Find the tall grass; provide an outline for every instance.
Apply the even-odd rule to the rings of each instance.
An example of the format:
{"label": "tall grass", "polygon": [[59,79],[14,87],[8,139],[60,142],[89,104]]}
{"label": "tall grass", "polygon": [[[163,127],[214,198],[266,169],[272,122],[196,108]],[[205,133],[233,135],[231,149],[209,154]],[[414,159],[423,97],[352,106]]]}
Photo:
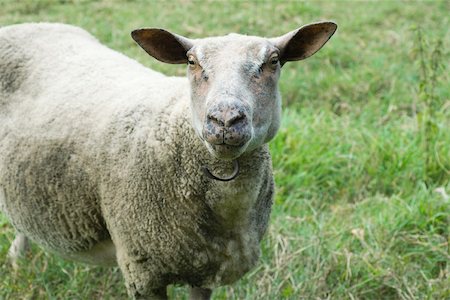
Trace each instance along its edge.
{"label": "tall grass", "polygon": [[[450,143],[449,16],[450,2],[355,2],[347,1],[325,2],[268,1],[260,2],[182,1],[174,2],[150,1],[23,1],[1,0],[0,25],[29,21],[59,21],[82,26],[109,46],[123,52],[150,67],[171,75],[183,75],[185,68],[160,64],[146,56],[128,37],[132,29],[145,26],[162,27],[192,37],[225,34],[232,31],[256,35],[275,36],[306,23],[324,19],[334,19],[339,25],[338,32],[318,54],[304,62],[285,64],[280,82],[284,108],[282,129],[271,144],[277,192],[269,230],[262,244],[263,255],[259,265],[236,284],[215,290],[214,299],[450,299],[449,233],[450,191]],[[0,215],[0,299],[125,299],[126,294],[119,271],[71,263],[34,247],[16,275],[6,263],[6,253],[13,236],[13,230],[4,217]],[[169,294],[176,299],[186,299],[185,287],[172,287]]]}
{"label": "tall grass", "polygon": [[448,177],[450,170],[445,162],[441,164],[441,159],[435,148],[439,146],[439,132],[442,128],[439,128],[440,119],[446,116],[441,111],[443,107],[443,101],[436,92],[436,86],[440,83],[439,74],[443,67],[443,43],[440,37],[435,42],[431,43],[424,37],[422,28],[419,26],[414,29],[416,34],[415,47],[413,51],[418,61],[418,66],[420,69],[420,76],[418,90],[418,107],[417,120],[422,144],[424,168],[423,179],[426,183],[431,183],[442,178],[442,176]]}

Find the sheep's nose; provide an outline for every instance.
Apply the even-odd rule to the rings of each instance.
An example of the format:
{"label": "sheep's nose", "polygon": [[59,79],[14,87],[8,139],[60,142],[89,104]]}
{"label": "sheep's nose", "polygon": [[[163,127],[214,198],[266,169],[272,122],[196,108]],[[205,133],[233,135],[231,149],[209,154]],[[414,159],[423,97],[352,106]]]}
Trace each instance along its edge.
{"label": "sheep's nose", "polygon": [[213,107],[208,111],[203,131],[204,138],[210,143],[215,145],[224,144],[238,146],[245,144],[250,139],[251,133],[247,115],[244,109],[236,105],[232,105],[228,106],[217,106]]}
{"label": "sheep's nose", "polygon": [[224,111],[225,112],[219,110],[215,110],[211,112],[207,115],[207,121],[210,122],[216,126],[220,126],[223,127],[228,128],[239,125],[239,123],[241,123],[245,122],[246,118],[247,118],[245,114],[242,110],[232,109],[228,109]]}

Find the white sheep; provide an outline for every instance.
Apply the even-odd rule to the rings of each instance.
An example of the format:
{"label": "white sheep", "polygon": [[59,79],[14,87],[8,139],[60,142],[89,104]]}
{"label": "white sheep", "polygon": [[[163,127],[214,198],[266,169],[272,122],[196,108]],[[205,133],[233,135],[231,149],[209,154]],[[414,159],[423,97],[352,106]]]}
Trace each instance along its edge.
{"label": "white sheep", "polygon": [[0,28],[0,205],[18,233],[9,253],[16,259],[29,238],[50,251],[71,259],[98,264],[118,264],[123,274],[129,294],[136,299],[167,299],[166,286],[173,283],[186,283],[192,286],[190,299],[209,299],[214,287],[235,282],[256,264],[260,253],[259,244],[267,227],[274,190],[270,155],[266,144],[278,131],[281,107],[277,84],[283,63],[308,58],[321,48],[335,32],[337,26],[330,21],[305,26],[277,38],[270,39],[235,34],[219,37],[191,40],[160,29],[141,29],[133,32],[132,37],[148,53],[162,62],[188,65],[187,78],[168,77],[144,67],[135,61],[104,46],[86,32],[73,26],[43,23],[16,25]]}

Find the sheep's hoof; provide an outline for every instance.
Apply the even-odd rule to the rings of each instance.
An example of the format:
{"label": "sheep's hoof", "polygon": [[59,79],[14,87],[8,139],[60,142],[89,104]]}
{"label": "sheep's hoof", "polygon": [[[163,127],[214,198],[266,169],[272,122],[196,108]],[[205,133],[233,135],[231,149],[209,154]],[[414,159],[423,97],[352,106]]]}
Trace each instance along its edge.
{"label": "sheep's hoof", "polygon": [[17,271],[19,270],[19,266],[18,262],[29,250],[29,241],[27,237],[25,235],[21,234],[17,234],[9,249],[8,254],[8,259],[10,262],[12,266],[13,270]]}
{"label": "sheep's hoof", "polygon": [[230,176],[222,178],[218,177],[211,173],[207,166],[206,165],[202,166],[202,169],[204,173],[208,178],[220,181],[230,181],[234,179],[238,176],[239,172],[239,164],[237,160],[234,160],[233,163],[234,168],[233,172]]}

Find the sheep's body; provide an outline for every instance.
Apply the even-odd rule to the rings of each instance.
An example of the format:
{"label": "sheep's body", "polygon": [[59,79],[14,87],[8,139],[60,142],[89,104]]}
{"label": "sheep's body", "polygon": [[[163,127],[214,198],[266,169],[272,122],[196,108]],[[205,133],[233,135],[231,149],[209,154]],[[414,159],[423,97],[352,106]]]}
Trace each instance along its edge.
{"label": "sheep's body", "polygon": [[93,263],[118,264],[124,276],[129,294],[140,299],[166,299],[166,285],[178,282],[192,284],[191,299],[209,299],[212,287],[234,282],[255,265],[259,256],[259,243],[267,227],[273,196],[273,177],[267,143],[276,135],[281,119],[281,99],[277,84],[282,64],[310,57],[323,46],[336,30],[336,24],[328,21],[304,26],[277,38],[269,39],[238,34],[194,40],[159,29],[139,29],[132,32],[132,38],[149,54],[162,62],[179,64],[188,63],[187,78],[168,77],[145,68],[136,62],[99,44],[94,38],[81,29],[61,24],[27,24],[0,28],[0,206],[19,232],[9,251],[14,258],[27,243],[26,235],[51,251],[70,258]]}
{"label": "sheep's body", "polygon": [[229,174],[232,164],[212,158],[193,130],[189,118],[189,84],[186,78],[168,77],[144,67],[132,60],[99,44],[92,36],[73,26],[44,24],[25,24],[0,28],[0,205],[17,230],[51,251],[84,261],[96,262],[101,255],[108,253],[105,263],[115,262],[113,247],[130,292],[139,295],[151,294],[151,290],[175,282],[185,282],[195,286],[210,287],[230,283],[238,279],[256,263],[259,253],[259,242],[266,229],[272,201],[273,185],[270,156],[266,144],[238,158],[241,168],[239,178],[230,182],[212,181],[204,176],[200,167],[206,164],[218,174]]}

